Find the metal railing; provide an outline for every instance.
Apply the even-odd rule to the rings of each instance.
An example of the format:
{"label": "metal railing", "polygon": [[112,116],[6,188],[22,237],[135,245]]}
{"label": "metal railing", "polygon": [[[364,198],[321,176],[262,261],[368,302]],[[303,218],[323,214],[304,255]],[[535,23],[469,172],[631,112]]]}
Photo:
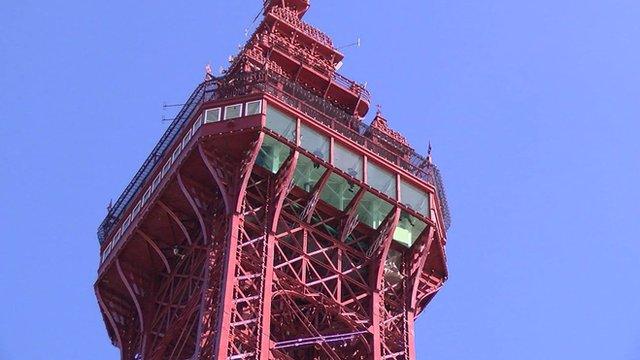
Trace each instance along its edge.
{"label": "metal railing", "polygon": [[107,215],[98,228],[97,234],[100,243],[102,243],[113,227],[120,219],[124,211],[138,193],[140,189],[168,149],[200,104],[213,98],[216,86],[216,80],[210,80],[202,83],[196,88],[178,114],[171,123],[161,138],[136,174],[120,196],[110,209]]}
{"label": "metal railing", "polygon": [[406,154],[397,153],[375,142],[374,137],[388,144],[392,144],[397,141],[365,124],[358,118],[347,113],[333,104],[285,77],[280,75],[265,71],[254,71],[256,72],[243,73],[230,76],[225,82],[234,85],[219,95],[224,98],[243,95],[257,89],[273,96],[317,121],[336,131],[347,138],[377,154],[421,179],[425,180],[436,188],[442,205],[443,220],[447,229],[450,225],[451,221],[443,180],[437,166],[411,149],[410,153]]}
{"label": "metal railing", "polygon": [[437,167],[412,150],[408,155],[400,155],[373,141],[373,137],[382,137],[385,142],[392,143],[393,139],[385,139],[384,134],[375,131],[356,117],[347,113],[330,102],[318,96],[283,76],[265,71],[257,71],[230,75],[223,78],[216,78],[203,82],[196,88],[178,114],[174,119],[141,167],[112,207],[98,228],[97,234],[100,244],[108,236],[115,224],[119,222],[126,208],[136,196],[177,136],[182,130],[202,103],[213,100],[230,98],[245,95],[256,90],[270,94],[315,120],[329,127],[349,139],[433,185],[436,189],[441,202],[444,222],[446,227],[450,226],[450,215],[442,178]]}

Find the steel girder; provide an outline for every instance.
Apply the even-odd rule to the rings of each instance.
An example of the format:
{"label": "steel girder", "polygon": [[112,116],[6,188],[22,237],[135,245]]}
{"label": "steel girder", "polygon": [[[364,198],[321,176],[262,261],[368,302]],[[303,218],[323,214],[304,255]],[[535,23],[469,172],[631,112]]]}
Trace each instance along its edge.
{"label": "steel girder", "polygon": [[[220,145],[223,134],[201,139],[188,160],[174,175],[173,179],[117,258],[115,265],[104,271],[96,285],[96,293],[112,340],[121,350],[123,359],[414,359],[413,320],[443,284],[444,276],[434,272],[429,259],[435,253],[444,256],[440,234],[435,226],[429,225],[410,249],[401,249],[391,241],[401,210],[397,206],[375,231],[360,224],[355,210],[363,194],[361,189],[345,212],[338,212],[319,201],[320,190],[328,177],[328,171],[309,194],[293,187],[292,181],[298,155],[294,150],[275,175],[255,164],[264,134],[256,130],[236,135],[234,152]],[[392,253],[401,258],[390,266]],[[394,265],[395,276],[388,275]]]}

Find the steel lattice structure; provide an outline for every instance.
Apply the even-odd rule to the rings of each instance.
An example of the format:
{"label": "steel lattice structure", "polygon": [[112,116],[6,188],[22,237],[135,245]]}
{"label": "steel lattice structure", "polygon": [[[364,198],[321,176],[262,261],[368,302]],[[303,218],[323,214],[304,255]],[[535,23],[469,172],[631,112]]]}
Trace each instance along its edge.
{"label": "steel lattice structure", "polygon": [[223,76],[216,78],[208,72],[151,154],[99,228],[101,259],[95,291],[110,338],[125,359],[415,359],[414,322],[447,279],[445,247],[449,216],[440,175],[430,158],[417,155],[401,134],[389,128],[386,120],[379,112],[369,127],[361,122],[369,108],[369,93],[364,87],[335,72],[343,58],[326,35],[301,20],[308,8],[307,0],[276,0],[264,2],[264,19]]}

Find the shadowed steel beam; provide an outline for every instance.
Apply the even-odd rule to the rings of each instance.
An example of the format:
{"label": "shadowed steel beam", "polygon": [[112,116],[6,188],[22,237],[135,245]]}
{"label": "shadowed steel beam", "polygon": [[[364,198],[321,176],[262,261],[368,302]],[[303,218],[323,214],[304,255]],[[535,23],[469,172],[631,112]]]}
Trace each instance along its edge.
{"label": "shadowed steel beam", "polygon": [[189,234],[186,228],[182,222],[177,216],[164,202],[160,201],[158,201],[159,206],[170,216],[179,227],[180,228],[188,243],[190,246],[193,243]]}
{"label": "shadowed steel beam", "polygon": [[179,172],[177,175],[177,180],[180,188],[185,197],[192,208],[195,214],[198,219],[201,229],[201,233],[203,234],[203,240],[206,245],[209,241],[206,235],[207,232],[203,217],[198,208],[192,196],[186,187],[183,181],[182,177]]}
{"label": "shadowed steel beam", "polygon": [[138,316],[140,324],[139,332],[141,336],[141,341],[140,346],[143,359],[145,355],[146,339],[145,322],[141,306],[139,300],[132,287],[129,280],[125,274],[122,268],[120,258],[116,259],[116,268],[121,280],[124,284],[135,306]]}
{"label": "shadowed steel beam", "polygon": [[430,249],[435,237],[435,230],[433,226],[429,226],[426,236],[426,243],[422,249],[419,258],[419,263],[415,272],[413,275],[413,284],[411,296],[410,308],[414,311],[417,304],[417,293],[418,291],[420,278],[425,266],[427,259],[430,254]]}
{"label": "shadowed steel beam", "polygon": [[115,334],[116,338],[117,346],[123,351],[123,346],[120,331],[115,321],[111,312],[108,307],[104,301],[99,287],[95,287],[95,292],[98,303],[103,312],[106,316],[108,321],[112,328]]}
{"label": "shadowed steel beam", "polygon": [[267,235],[264,241],[267,241],[266,248],[266,254],[264,254],[265,270],[263,284],[263,299],[261,312],[262,314],[259,344],[260,348],[260,360],[266,360],[270,359],[270,351],[271,343],[270,336],[271,308],[273,293],[273,280],[274,274],[272,270],[274,266],[274,256],[276,239],[275,234],[283,203],[288,193],[287,192],[293,180],[298,157],[298,152],[293,152],[287,159],[277,174],[276,179],[278,179],[274,190],[273,199],[274,207],[270,214],[271,218],[266,220],[270,222],[270,227]]}
{"label": "shadowed steel beam", "polygon": [[[397,207],[387,220],[387,224],[383,228],[386,234],[380,232],[379,237],[382,241],[379,245],[381,249],[379,259],[376,270],[374,274],[374,292],[372,297],[371,310],[372,327],[380,327],[382,323],[382,317],[380,313],[383,302],[382,298],[383,296],[382,289],[384,273],[385,263],[391,245],[394,232],[398,224],[401,212]],[[377,330],[372,331],[373,339],[373,360],[382,360],[382,347],[383,341],[381,332],[378,328]]]}
{"label": "shadowed steel beam", "polygon": [[167,259],[158,246],[150,237],[141,230],[140,229],[136,229],[136,233],[147,242],[147,243],[154,251],[159,257],[163,263],[165,267],[167,273],[171,273],[171,269]]}

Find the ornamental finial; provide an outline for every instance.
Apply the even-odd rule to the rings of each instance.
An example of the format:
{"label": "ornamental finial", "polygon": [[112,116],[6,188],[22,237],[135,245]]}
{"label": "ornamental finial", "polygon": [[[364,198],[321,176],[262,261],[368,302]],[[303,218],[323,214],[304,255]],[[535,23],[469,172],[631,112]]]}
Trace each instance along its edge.
{"label": "ornamental finial", "polygon": [[208,81],[213,79],[213,73],[212,68],[210,64],[211,63],[209,63],[205,65],[205,81]]}

